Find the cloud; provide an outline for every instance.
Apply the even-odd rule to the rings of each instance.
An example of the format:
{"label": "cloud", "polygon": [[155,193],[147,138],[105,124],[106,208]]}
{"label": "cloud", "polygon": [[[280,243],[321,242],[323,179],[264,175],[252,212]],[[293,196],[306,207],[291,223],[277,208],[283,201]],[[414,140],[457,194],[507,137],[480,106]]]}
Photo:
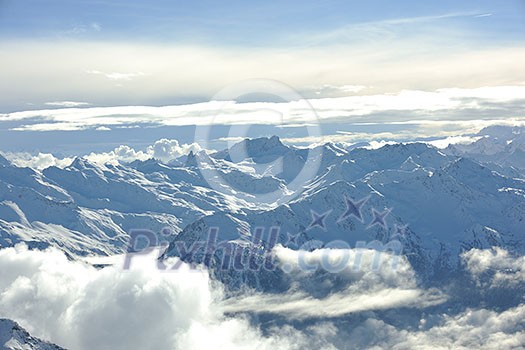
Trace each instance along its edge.
{"label": "cloud", "polygon": [[354,144],[360,142],[368,142],[377,146],[383,145],[388,143],[403,142],[413,142],[417,140],[428,143],[438,148],[444,148],[451,144],[463,144],[475,141],[478,137],[469,135],[476,134],[483,128],[496,125],[511,126],[521,126],[525,125],[525,119],[515,118],[504,119],[465,120],[461,121],[455,120],[427,120],[421,119],[409,121],[360,122],[351,124],[357,127],[372,127],[376,131],[366,132],[360,132],[338,131],[334,134],[328,134],[320,136],[288,137],[281,138],[283,141],[294,144],[317,144],[329,142]]}
{"label": "cloud", "polygon": [[132,72],[128,73],[112,72],[108,73],[99,71],[97,70],[88,70],[87,73],[98,75],[101,75],[112,81],[129,81],[137,77],[143,76],[144,74],[145,73],[139,72]]}
{"label": "cloud", "polygon": [[102,26],[98,23],[96,22],[92,22],[90,25],[91,28],[96,31],[100,31],[102,30]]}
{"label": "cloud", "polygon": [[152,158],[150,154],[142,151],[137,151],[131,147],[124,145],[116,147],[113,151],[107,152],[97,153],[93,152],[87,155],[82,156],[91,162],[102,164],[118,164],[120,161],[125,162],[132,162],[136,160],[140,160],[143,161]]}
{"label": "cloud", "polygon": [[[202,270],[191,270],[183,263],[177,271],[163,272],[156,268],[154,256],[135,256],[130,270],[122,271],[122,258],[113,266],[97,269],[83,262],[69,260],[60,250],[30,251],[23,244],[0,250],[0,316],[14,319],[34,335],[72,349],[108,349],[153,348],[161,350],[218,348],[223,349],[366,349],[375,348],[404,349],[408,348],[501,349],[519,348],[525,341],[525,305],[520,305],[500,312],[486,309],[469,309],[453,314],[434,313],[404,314],[400,308],[393,315],[397,323],[413,319],[417,326],[395,326],[379,317],[380,313],[363,313],[357,318],[346,318],[340,323],[337,318],[327,322],[326,317],[343,314],[337,309],[374,309],[379,305],[396,306],[400,299],[412,299],[414,303],[422,296],[413,291],[403,294],[385,287],[408,282],[408,287],[413,286],[413,274],[404,260],[400,262],[400,269],[396,273],[387,268],[392,261],[387,255],[374,276],[369,268],[372,256],[365,253],[364,265],[360,272],[347,271],[333,280],[342,278],[352,285],[358,283],[353,299],[347,298],[345,292],[336,292],[314,304],[310,295],[303,300],[294,297],[293,292],[276,295],[254,295],[236,300],[245,306],[247,298],[258,298],[260,303],[251,303],[253,310],[275,309],[278,314],[290,314],[292,309],[298,315],[321,317],[326,319],[297,324],[281,322],[262,331],[255,319],[250,320],[240,315],[224,316],[228,299],[220,284],[211,280],[207,272]],[[276,254],[284,261],[291,263],[298,257],[295,252],[280,247]],[[309,263],[322,262],[320,252],[312,252],[308,257]],[[292,274],[291,278],[307,282],[309,276]],[[326,287],[326,282],[315,284],[321,288]]]}
{"label": "cloud", "polygon": [[478,18],[487,17],[493,16],[493,14],[491,13],[486,13],[482,14],[476,15],[474,17]]}
{"label": "cloud", "polygon": [[44,104],[49,106],[66,107],[79,107],[86,106],[90,105],[90,103],[84,102],[64,101],[56,101],[54,102],[47,102]]}
{"label": "cloud", "polygon": [[301,89],[301,94],[306,98],[334,97],[344,96],[348,96],[350,94],[355,94],[367,89],[367,86],[359,85],[343,85],[337,86],[329,84],[322,84],[324,85],[307,87]]}
{"label": "cloud", "polygon": [[122,145],[109,152],[97,153],[93,152],[85,156],[84,157],[90,161],[97,163],[105,164],[107,163],[116,164],[120,161],[129,163],[138,160],[143,161],[149,159],[154,158],[163,162],[168,162],[172,160],[188,154],[192,151],[197,153],[203,149],[196,143],[188,144],[179,144],[178,140],[168,139],[160,139],[153,144],[147,147],[145,151],[137,150],[126,145]]}
{"label": "cloud", "polygon": [[444,139],[442,139],[431,141],[427,141],[427,143],[437,148],[443,149],[448,147],[449,145],[460,144],[469,144],[474,142],[480,139],[481,137],[459,136],[451,136]]}
{"label": "cloud", "polygon": [[359,349],[379,348],[384,349],[511,349],[522,348],[525,343],[525,304],[500,312],[484,309],[470,309],[453,316],[446,315],[442,317],[431,315],[422,318],[419,323],[419,330],[409,330],[399,329],[378,319],[370,318],[344,336],[346,340],[353,341],[352,348]]}
{"label": "cloud", "polygon": [[[437,28],[441,29],[443,37],[448,34],[443,33],[443,26],[453,27],[450,21],[445,21],[452,19],[474,17],[480,15],[479,12],[453,12],[433,15],[391,18],[348,24],[329,31],[311,33],[306,39],[303,35],[299,36],[291,35],[292,39],[305,41],[310,45],[343,44],[351,43],[355,45],[371,39],[384,42],[388,44],[385,40],[403,37],[404,39],[416,37],[424,33],[428,36],[432,34]],[[458,38],[451,37],[450,40],[458,41]],[[428,44],[421,43],[423,47],[428,46]],[[462,35],[465,36],[469,34],[463,32]],[[400,40],[396,44],[401,45]]]}
{"label": "cloud", "polygon": [[[187,144],[179,144],[178,140],[166,139],[161,139],[149,146],[144,150],[138,150],[126,145],[121,145],[108,152],[92,152],[82,156],[92,162],[102,164],[112,164],[116,165],[120,162],[129,163],[137,160],[144,161],[153,158],[163,162],[167,162],[188,154],[192,151],[196,153],[203,150],[197,143]],[[39,170],[42,170],[52,166],[63,168],[69,166],[72,162],[74,158],[70,157],[59,158],[49,153],[39,153],[35,155],[23,152],[5,152],[1,153],[11,162],[18,167],[28,167]]]}
{"label": "cloud", "polygon": [[472,249],[462,254],[461,257],[467,268],[477,282],[484,285],[487,278],[492,287],[501,286],[516,286],[525,283],[525,256],[514,256],[504,249],[497,247],[490,249]]}
{"label": "cloud", "polygon": [[67,36],[72,35],[74,36],[90,32],[99,32],[102,30],[102,26],[98,23],[96,22],[92,22],[88,24],[80,24],[75,26],[68,30],[63,31],[59,33],[58,32],[59,36],[63,36],[63,35]]}
{"label": "cloud", "polygon": [[[275,255],[280,264],[290,272],[290,277],[302,286],[306,283],[305,291],[293,291],[286,294],[253,294],[244,298],[227,300],[222,305],[224,312],[248,312],[277,314],[290,319],[323,318],[332,318],[365,311],[392,309],[404,307],[423,308],[445,302],[448,298],[437,290],[422,290],[417,288],[415,274],[407,260],[403,257],[370,249],[318,249],[311,252],[291,250],[278,245],[274,250]],[[315,293],[319,294],[324,287],[331,291],[334,286],[332,278],[344,283],[344,288],[336,288],[336,292],[329,292],[324,298],[309,294],[310,282],[315,279]],[[311,278],[320,267],[332,273],[331,269],[337,267],[337,274],[325,276],[325,282],[320,282],[318,278]]]}
{"label": "cloud", "polygon": [[[478,131],[482,127],[496,123],[525,123],[524,117],[514,117],[516,106],[521,106],[525,92],[525,85],[497,86],[469,89],[441,89],[434,91],[405,90],[395,94],[366,95],[312,99],[308,101],[315,113],[304,103],[296,101],[288,102],[261,102],[239,103],[232,101],[212,101],[203,103],[161,107],[139,106],[71,108],[16,112],[0,115],[0,122],[18,122],[22,124],[12,129],[21,131],[76,130],[90,128],[133,125],[144,123],[165,126],[203,125],[214,124],[234,125],[241,124],[260,124],[267,125],[317,123],[350,123],[356,125],[394,125],[413,124],[425,128],[442,129],[447,126],[456,126],[456,133],[458,128],[471,128],[467,131]],[[23,124],[30,119],[30,124]]]}
{"label": "cloud", "polygon": [[211,286],[207,272],[190,271],[185,265],[175,273],[162,273],[155,268],[154,259],[143,261],[139,260],[127,272],[116,266],[98,270],[84,263],[71,261],[62,253],[54,249],[43,251],[30,251],[23,244],[15,247],[0,250],[0,316],[14,319],[34,335],[72,349],[193,349],[212,348],[245,349],[249,348],[272,349],[294,349],[305,345],[304,341],[294,345],[288,338],[277,335],[266,337],[243,318],[226,318],[217,310],[214,301],[223,297],[220,286]]}
{"label": "cloud", "polygon": [[61,168],[69,166],[74,159],[69,157],[63,158],[58,158],[51,154],[47,153],[39,153],[35,155],[32,155],[28,153],[2,153],[10,162],[19,167],[28,167],[39,170],[42,170],[49,167],[54,166]]}
{"label": "cloud", "polygon": [[[31,101],[35,103],[57,100],[81,100],[89,96],[93,105],[137,105],[181,103],[189,101],[207,101],[224,86],[253,77],[253,71],[260,77],[282,81],[301,92],[324,84],[336,87],[349,86],[367,86],[370,94],[398,93],[403,90],[430,91],[448,87],[468,88],[506,84],[515,85],[525,81],[525,77],[520,62],[525,61],[525,49],[520,46],[478,45],[474,50],[462,32],[455,32],[440,40],[430,40],[415,33],[400,41],[379,35],[375,40],[364,40],[355,45],[345,44],[313,46],[287,45],[285,49],[277,47],[228,47],[140,43],[81,41],[35,41],[27,40],[5,41],[0,44],[0,75],[4,78],[0,82],[0,104],[7,110],[20,110],[23,105],[16,101]],[[40,65],[34,65],[35,57],[39,59]],[[342,91],[334,91],[336,97]],[[116,83],[126,83],[118,87]]]}
{"label": "cloud", "polygon": [[196,143],[179,145],[177,140],[163,139],[156,141],[153,145],[148,147],[147,152],[152,155],[153,158],[158,159],[162,161],[167,161],[172,160],[181,156],[189,154],[192,150],[195,154],[203,149]]}

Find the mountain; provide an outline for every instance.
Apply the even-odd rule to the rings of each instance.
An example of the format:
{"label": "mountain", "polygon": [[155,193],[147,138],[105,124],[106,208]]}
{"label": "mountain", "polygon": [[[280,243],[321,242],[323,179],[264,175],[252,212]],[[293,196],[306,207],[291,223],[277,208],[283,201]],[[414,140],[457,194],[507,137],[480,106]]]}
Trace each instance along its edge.
{"label": "mountain", "polygon": [[[231,245],[243,254],[255,252],[256,259],[263,260],[276,243],[295,249],[303,246],[306,250],[329,245],[338,240],[353,248],[360,242],[387,244],[397,241],[402,245],[402,251],[424,281],[437,281],[462,269],[459,255],[467,249],[499,246],[514,252],[525,253],[525,240],[521,234],[525,212],[525,178],[517,168],[504,162],[495,163],[478,160],[479,144],[470,146],[478,153],[448,149],[443,151],[423,143],[390,144],[377,149],[353,147],[346,150],[330,142],[310,149],[287,146],[276,137],[243,140],[230,149],[210,154],[204,151],[192,153],[168,164],[153,159],[117,165],[100,165],[79,157],[67,168],[50,167],[40,172],[32,169],[16,167],[0,158],[0,246],[10,246],[22,241],[33,247],[57,246],[73,257],[81,255],[109,255],[126,251],[131,229],[146,229],[160,233],[165,226],[170,228],[170,235],[159,235],[160,240],[170,243],[165,257],[178,256],[189,262],[203,263],[205,253],[187,254],[179,249],[182,244],[186,248],[208,239],[210,229],[217,229],[217,242]],[[217,276],[237,288],[248,280],[255,288],[272,289],[277,276],[267,275],[226,273],[217,268],[223,253],[207,262],[216,267]],[[277,203],[257,202],[261,195],[273,191],[290,192],[296,176],[304,165],[318,165],[301,184],[302,192],[289,200]],[[504,147],[496,152],[516,152],[519,148],[509,148],[508,138],[521,142],[519,131],[498,131],[492,138]],[[359,210],[350,206],[361,202]]]}
{"label": "mountain", "polygon": [[41,340],[32,336],[25,330],[16,323],[7,319],[0,319],[0,345],[1,349],[10,350],[57,350],[64,349],[58,346]]}
{"label": "mountain", "polygon": [[[376,240],[386,244],[392,239],[398,227],[406,227],[404,234],[395,238],[402,241],[404,254],[408,257],[414,267],[427,281],[437,281],[461,269],[459,256],[463,251],[473,248],[487,248],[498,246],[523,253],[525,249],[525,242],[520,234],[525,212],[525,181],[507,177],[477,162],[467,158],[448,155],[426,144],[411,143],[388,145],[376,150],[356,149],[336,154],[328,153],[334,163],[322,168],[319,174],[299,197],[287,204],[265,210],[245,209],[237,213],[216,212],[199,220],[197,225],[188,225],[172,243],[167,255],[178,255],[174,243],[182,241],[191,243],[204,240],[210,227],[218,227],[220,240],[238,244],[239,232],[253,233],[260,226],[268,231],[272,227],[280,227],[277,243],[293,247],[289,241],[289,234],[298,235],[299,246],[308,241],[319,241],[323,245],[340,239],[353,247],[360,241],[370,242]],[[339,220],[347,209],[345,198],[356,200],[368,198],[363,209],[363,223],[352,216],[344,220]],[[374,218],[372,210],[383,212],[390,209],[385,227],[378,225],[370,226]],[[309,227],[312,221],[312,209],[318,215],[329,212],[324,227]],[[244,234],[244,239],[239,246],[250,244],[250,234]]]}
{"label": "mountain", "polygon": [[467,156],[480,162],[487,163],[491,163],[502,166],[514,168],[519,170],[522,176],[525,170],[525,127],[521,126],[512,127],[495,125],[483,129],[477,134],[478,140],[469,144],[458,144],[449,146],[445,151],[450,154]]}

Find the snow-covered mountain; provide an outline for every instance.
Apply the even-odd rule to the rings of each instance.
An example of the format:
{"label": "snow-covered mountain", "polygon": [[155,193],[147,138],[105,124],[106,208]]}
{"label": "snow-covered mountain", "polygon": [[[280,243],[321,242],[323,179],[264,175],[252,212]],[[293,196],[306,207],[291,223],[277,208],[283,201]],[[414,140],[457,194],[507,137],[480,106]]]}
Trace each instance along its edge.
{"label": "snow-covered mountain", "polygon": [[445,151],[450,154],[467,156],[484,163],[500,165],[518,171],[523,175],[525,170],[525,127],[491,126],[481,130],[476,136],[478,137],[477,141],[469,144],[458,144],[449,146]]}
{"label": "snow-covered mountain", "polygon": [[58,346],[41,340],[32,336],[24,329],[17,324],[17,323],[7,319],[0,319],[0,349],[5,350],[59,350],[64,348]]}
{"label": "snow-covered mountain", "polygon": [[[198,151],[168,162],[151,159],[115,164],[98,164],[78,156],[69,166],[39,170],[17,167],[0,155],[0,248],[10,247],[24,241],[30,250],[23,246],[1,250],[3,291],[0,295],[0,316],[15,320],[62,346],[88,348],[94,343],[130,348],[126,340],[133,331],[131,347],[146,334],[163,334],[160,348],[173,348],[172,335],[176,341],[198,338],[211,326],[213,334],[231,334],[231,322],[242,320],[264,335],[279,329],[310,333],[312,325],[329,327],[312,335],[316,339],[322,334],[336,334],[332,348],[354,348],[354,338],[363,343],[359,348],[390,348],[386,343],[367,343],[368,334],[393,332],[394,345],[407,334],[439,332],[449,324],[453,340],[457,333],[479,328],[481,318],[492,324],[510,325],[486,334],[517,334],[516,347],[522,346],[523,279],[525,248],[525,175],[517,165],[496,161],[514,150],[503,146],[492,159],[480,158],[479,143],[439,149],[424,143],[389,143],[380,148],[351,146],[346,148],[330,143],[308,149],[285,145],[275,136],[242,141],[230,150],[215,152]],[[12,321],[0,320],[0,344],[9,349],[59,349],[29,335]],[[308,166],[312,152],[316,155],[312,175],[302,183],[303,191],[278,203],[258,202],[261,194],[278,190],[286,197],[301,167]],[[119,255],[127,251],[132,229],[150,230],[158,235],[149,243],[167,246],[166,250],[149,250],[151,254]],[[354,259],[339,272],[317,267],[332,249],[340,248]],[[122,271],[122,262],[133,258],[136,270]],[[209,267],[203,274],[185,270],[195,264]],[[378,268],[374,268],[376,252],[387,250]],[[485,339],[474,333],[471,344],[482,344]],[[165,274],[166,270],[183,265],[179,274]],[[419,347],[428,349],[437,337],[433,336]],[[204,320],[194,333],[194,320]],[[248,335],[250,343],[260,335]],[[51,246],[59,250],[38,251]],[[498,137],[518,134],[505,132]]]}
{"label": "snow-covered mountain", "polygon": [[[332,163],[323,168],[300,197],[285,205],[263,211],[245,210],[236,214],[219,212],[201,219],[196,223],[185,228],[174,241],[196,242],[205,240],[210,228],[219,227],[222,240],[232,240],[240,238],[247,242],[253,239],[249,236],[259,227],[279,227],[278,244],[297,246],[311,240],[327,244],[339,239],[354,247],[360,241],[370,242],[376,240],[386,244],[393,239],[400,240],[403,245],[403,252],[423,276],[436,278],[458,270],[460,266],[459,256],[462,251],[472,248],[488,248],[494,246],[502,246],[514,251],[524,252],[525,242],[521,233],[525,211],[525,181],[504,176],[474,161],[462,157],[448,156],[425,144],[391,144],[377,150],[357,149],[342,153],[330,153],[330,145],[325,146],[327,157]],[[362,210],[363,222],[353,216],[340,220],[348,208],[344,198],[356,200],[368,198]],[[312,210],[318,215],[328,213],[323,227],[309,227],[312,222]],[[374,219],[373,210],[389,213],[383,225],[370,226]],[[289,241],[289,234],[298,235],[299,245]],[[178,255],[177,248],[173,243],[167,254]],[[398,229],[403,228],[400,236]]]}
{"label": "snow-covered mountain", "polygon": [[[479,156],[488,149],[515,154],[521,151],[522,132],[517,129],[505,132],[498,129],[498,136],[482,138],[471,145],[450,147],[444,152],[423,143],[393,144],[378,149],[354,148],[345,149],[330,143],[313,148],[322,155],[319,169],[309,181],[304,183],[304,191],[291,201],[278,205],[256,204],[257,194],[279,189],[284,191],[307,160],[309,150],[285,145],[276,137],[245,140],[227,150],[214,153],[191,154],[167,164],[153,159],[117,165],[99,165],[78,157],[66,168],[51,167],[41,171],[17,167],[0,157],[0,246],[10,246],[23,241],[34,247],[58,246],[71,255],[108,255],[125,251],[131,229],[146,229],[156,232],[167,232],[162,228],[169,227],[169,233],[158,236],[171,244],[165,256],[182,256],[177,244],[183,242],[188,246],[207,239],[211,228],[218,228],[217,240],[261,250],[262,257],[270,246],[280,244],[296,248],[311,240],[322,246],[339,239],[353,248],[358,242],[383,242],[398,241],[416,270],[428,278],[450,273],[460,268],[459,254],[466,249],[500,246],[512,251],[525,252],[525,240],[521,232],[525,215],[525,182],[515,163],[480,161]],[[210,185],[202,173],[203,161],[222,178],[224,192]],[[348,215],[349,204],[363,200],[358,214]],[[264,172],[259,164],[277,164],[282,163],[282,168]],[[482,140],[491,140],[500,144],[500,148],[484,148]],[[253,236],[258,227],[265,230],[259,243]],[[234,196],[241,191],[250,194],[253,198]],[[271,239],[269,231],[276,227],[278,232]],[[315,216],[323,219],[315,223]]]}

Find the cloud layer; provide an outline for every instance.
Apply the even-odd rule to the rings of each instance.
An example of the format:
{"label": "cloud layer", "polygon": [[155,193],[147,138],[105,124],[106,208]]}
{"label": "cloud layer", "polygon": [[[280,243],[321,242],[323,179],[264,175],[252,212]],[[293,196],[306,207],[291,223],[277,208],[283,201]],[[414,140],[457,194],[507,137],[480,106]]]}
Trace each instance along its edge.
{"label": "cloud layer", "polygon": [[220,286],[211,287],[207,273],[191,271],[184,266],[175,273],[160,273],[154,266],[153,259],[143,264],[134,262],[132,270],[124,271],[118,266],[98,270],[84,263],[68,261],[64,254],[56,250],[49,250],[45,252],[29,251],[23,246],[0,250],[0,316],[17,320],[33,334],[72,349],[189,349],[210,348],[247,349],[255,346],[262,349],[281,348],[299,348],[300,344],[295,345],[287,339],[279,336],[265,338],[243,318],[224,318],[214,304],[215,299],[222,297]]}
{"label": "cloud layer", "polygon": [[[294,285],[302,286],[301,290],[282,295],[255,294],[238,300],[228,300],[223,303],[224,310],[230,312],[256,312],[278,314],[290,319],[319,318],[332,318],[365,311],[407,307],[422,308],[443,303],[448,298],[437,290],[422,290],[417,287],[415,274],[405,257],[368,249],[318,249],[311,252],[293,250],[280,246],[276,246],[274,253],[280,265],[289,273]],[[315,275],[319,273],[325,278],[321,284]],[[327,294],[320,298],[314,294]],[[338,291],[332,293],[332,288]],[[318,282],[312,284],[312,280]]]}
{"label": "cloud layer", "polygon": [[[397,300],[410,298],[420,303],[422,294],[405,291],[416,286],[413,273],[405,260],[401,261],[397,272],[388,268],[392,262],[387,256],[377,272],[370,271],[371,256],[365,255],[361,271],[347,270],[338,276],[347,282],[345,289],[331,293],[333,297],[318,298],[314,304],[312,296],[299,300],[292,291],[282,295],[257,295],[228,301],[220,285],[210,279],[206,271],[190,270],[184,263],[180,269],[166,273],[157,271],[153,257],[139,256],[134,259],[130,270],[123,271],[120,264],[97,270],[86,263],[71,261],[59,250],[30,251],[23,245],[0,250],[0,316],[14,319],[35,335],[73,349],[128,349],[133,348],[184,349],[222,348],[226,349],[404,349],[408,348],[469,349],[516,348],[525,345],[525,306],[521,305],[499,312],[486,309],[469,309],[449,315],[422,313],[415,327],[398,327],[383,319],[376,313],[362,313],[363,317],[340,323],[330,316],[339,316],[353,307],[355,312],[384,305],[388,307],[415,306]],[[230,308],[235,304],[253,312],[273,312],[286,315],[316,317],[321,320],[299,326],[293,322],[267,327],[264,332],[240,315],[226,317],[223,313],[237,311]],[[280,247],[276,253],[282,261],[292,265],[297,253]],[[300,284],[314,276],[297,272],[289,276]],[[401,308],[393,311],[396,319],[414,319],[414,314],[404,314]],[[307,257],[310,264],[321,261],[322,252],[315,252]],[[320,288],[332,288],[329,279],[316,285]],[[404,294],[392,287],[406,285]],[[352,290],[353,298],[348,298],[348,290]]]}
{"label": "cloud layer", "polygon": [[[224,86],[256,76],[282,81],[293,86],[299,91],[312,92],[312,97],[333,97],[331,86],[349,93],[383,94],[409,90],[431,91],[448,87],[466,88],[513,84],[525,81],[521,62],[525,61],[525,50],[519,45],[505,44],[472,46],[472,42],[467,42],[463,31],[448,33],[446,40],[436,40],[435,34],[445,35],[441,27],[426,33],[429,37],[420,37],[410,30],[400,36],[404,40],[393,40],[387,27],[374,25],[359,35],[359,28],[347,28],[335,34],[340,40],[334,41],[327,37],[318,38],[315,44],[292,45],[294,41],[298,43],[305,37],[289,40],[285,47],[219,47],[215,45],[147,44],[138,42],[104,41],[13,40],[0,42],[0,74],[3,78],[0,84],[0,105],[12,110],[18,110],[28,103],[39,105],[49,101],[84,101],[98,105],[167,104],[171,101],[206,101]],[[351,86],[366,86],[370,91],[356,89]]]}
{"label": "cloud layer", "polygon": [[451,88],[432,91],[406,90],[393,94],[381,94],[311,99],[306,103],[294,101],[288,102],[263,102],[237,103],[233,101],[212,101],[203,103],[173,106],[156,107],[140,106],[71,108],[52,109],[16,112],[7,114],[0,114],[0,122],[16,122],[20,124],[12,130],[26,131],[77,130],[103,128],[108,129],[151,124],[159,126],[263,124],[271,125],[321,123],[352,123],[356,125],[394,125],[413,124],[436,129],[454,126],[463,128],[465,132],[475,132],[487,124],[500,123],[524,123],[525,117],[520,112],[525,102],[525,84],[511,86],[496,86],[468,89]]}

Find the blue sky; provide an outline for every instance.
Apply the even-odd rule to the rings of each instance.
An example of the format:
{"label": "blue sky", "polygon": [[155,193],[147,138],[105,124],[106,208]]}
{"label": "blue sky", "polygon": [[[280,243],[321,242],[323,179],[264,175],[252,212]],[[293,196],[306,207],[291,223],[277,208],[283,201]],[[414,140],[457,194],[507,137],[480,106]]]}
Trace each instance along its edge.
{"label": "blue sky", "polygon": [[[58,147],[50,142],[52,132],[68,135],[85,132],[106,145],[109,133],[123,138],[139,138],[142,143],[154,141],[153,137],[169,136],[191,141],[186,128],[199,123],[203,114],[219,112],[208,101],[223,89],[250,78],[269,79],[290,86],[316,106],[325,129],[333,133],[362,129],[363,125],[389,125],[388,130],[398,130],[403,123],[412,123],[422,137],[461,131],[473,132],[472,123],[484,126],[488,123],[521,122],[525,115],[525,18],[525,1],[280,1],[181,2],[177,1],[0,1],[0,149],[35,150],[35,140],[43,140],[39,149],[69,148],[77,136]],[[268,125],[266,118],[259,119],[243,105],[230,109],[226,124],[249,120],[255,124]],[[127,107],[122,106],[168,106],[189,105],[172,111]],[[146,125],[158,128],[149,139],[142,138],[144,133],[131,129]],[[254,94],[244,100],[276,102],[271,97]],[[297,137],[304,135],[287,126],[282,136]],[[173,126],[185,131],[174,135]],[[341,134],[328,136],[341,141]],[[298,113],[294,120],[305,123]],[[254,104],[249,108],[269,106]]]}
{"label": "blue sky", "polygon": [[[442,21],[439,25],[446,26],[452,25],[474,32],[486,38],[486,42],[495,41],[522,40],[525,20],[525,2],[521,1],[394,1],[383,0],[365,1],[226,1],[222,2],[210,1],[71,1],[41,0],[23,1],[5,0],[0,2],[0,34],[4,39],[19,38],[37,38],[41,40],[55,38],[134,41],[138,40],[200,44],[254,46],[294,45],[293,38],[337,30],[342,27],[354,24],[405,18],[440,16],[466,14]],[[467,14],[493,14],[488,18],[471,16]]]}

